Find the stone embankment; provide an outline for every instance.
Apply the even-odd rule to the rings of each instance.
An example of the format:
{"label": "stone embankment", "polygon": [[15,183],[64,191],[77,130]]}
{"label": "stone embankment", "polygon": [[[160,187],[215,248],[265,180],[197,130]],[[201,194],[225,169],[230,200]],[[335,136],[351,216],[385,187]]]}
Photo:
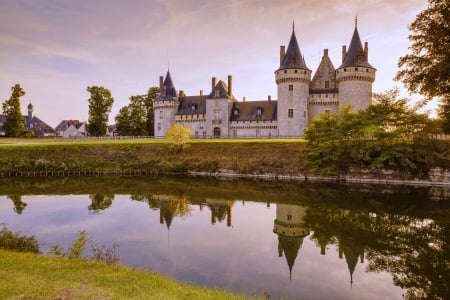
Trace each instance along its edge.
{"label": "stone embankment", "polygon": [[450,171],[439,168],[432,168],[429,173],[429,179],[397,179],[392,173],[387,172],[382,176],[378,175],[374,176],[370,173],[360,173],[347,175],[331,176],[310,175],[310,174],[299,175],[277,174],[267,173],[269,174],[245,174],[237,173],[232,170],[220,169],[216,172],[207,172],[189,171],[187,175],[194,176],[210,176],[228,178],[257,178],[271,180],[282,180],[326,182],[349,183],[374,184],[389,185],[400,185],[423,186],[450,186]]}

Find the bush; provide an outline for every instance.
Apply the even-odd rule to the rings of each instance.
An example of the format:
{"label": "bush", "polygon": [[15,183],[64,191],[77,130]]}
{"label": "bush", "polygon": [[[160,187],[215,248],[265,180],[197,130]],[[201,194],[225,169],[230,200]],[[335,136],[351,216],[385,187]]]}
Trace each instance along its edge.
{"label": "bush", "polygon": [[29,236],[21,235],[18,233],[14,233],[9,230],[5,225],[6,224],[1,224],[2,228],[0,232],[0,248],[13,251],[24,252],[40,253],[38,240],[36,240],[34,236]]}

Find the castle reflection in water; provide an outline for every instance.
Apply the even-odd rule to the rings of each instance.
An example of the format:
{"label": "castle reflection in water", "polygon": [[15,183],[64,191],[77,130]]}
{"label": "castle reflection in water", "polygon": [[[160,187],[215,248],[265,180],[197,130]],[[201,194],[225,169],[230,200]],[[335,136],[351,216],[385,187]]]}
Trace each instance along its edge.
{"label": "castle reflection in water", "polygon": [[[280,258],[284,256],[287,264],[290,278],[292,277],[292,271],[303,243],[304,238],[311,234],[310,227],[305,220],[309,208],[299,205],[276,203],[276,218],[274,221],[273,231],[278,237],[278,254]],[[204,211],[205,207],[209,208],[211,215],[211,224],[226,222],[227,227],[232,227],[232,207],[237,201],[233,200],[215,199],[207,198],[201,203],[193,203],[191,199],[188,200],[182,197],[176,197],[172,195],[153,195],[149,201],[150,206],[155,209],[159,209],[160,215],[160,223],[166,225],[169,230],[175,216],[186,216],[190,209],[190,205],[198,205],[201,212]],[[353,274],[358,261],[364,263],[364,246],[359,243],[357,239],[349,235],[338,238],[329,232],[321,231],[320,226],[315,226],[316,231],[311,235],[320,248],[320,253],[325,256],[327,245],[332,244],[337,244],[339,252],[339,259],[345,258],[348,268],[351,285],[353,282]],[[339,217],[344,217],[348,216],[348,212],[342,210]],[[330,222],[334,218],[333,214],[329,214]],[[268,208],[271,204],[267,203]]]}

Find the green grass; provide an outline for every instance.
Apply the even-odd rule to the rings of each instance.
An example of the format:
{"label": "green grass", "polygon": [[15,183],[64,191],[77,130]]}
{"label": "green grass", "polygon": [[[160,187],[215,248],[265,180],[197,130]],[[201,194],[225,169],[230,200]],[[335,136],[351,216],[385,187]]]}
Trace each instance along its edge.
{"label": "green grass", "polygon": [[109,266],[97,262],[72,259],[55,258],[28,253],[19,253],[7,251],[0,249],[0,299],[129,299],[245,299],[245,297],[236,295],[217,289],[203,288],[177,282],[148,271],[138,271],[121,265]]}

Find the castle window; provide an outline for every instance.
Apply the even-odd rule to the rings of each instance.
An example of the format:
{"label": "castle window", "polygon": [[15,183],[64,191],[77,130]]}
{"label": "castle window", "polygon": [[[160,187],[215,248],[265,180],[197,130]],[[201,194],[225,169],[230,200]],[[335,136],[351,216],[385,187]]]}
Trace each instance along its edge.
{"label": "castle window", "polygon": [[237,130],[233,130],[233,137],[237,137]]}
{"label": "castle window", "polygon": [[366,72],[369,72],[368,68],[367,70],[366,68]]}
{"label": "castle window", "polygon": [[200,123],[199,126],[200,129],[203,129],[204,127],[203,123]]}
{"label": "castle window", "polygon": [[161,130],[161,123],[157,123],[157,126],[158,130]]}
{"label": "castle window", "polygon": [[262,115],[262,108],[260,107],[258,107],[256,112],[256,116],[259,117],[263,116]]}
{"label": "castle window", "polygon": [[296,73],[299,71],[297,70],[293,71]]}
{"label": "castle window", "polygon": [[358,71],[358,68],[355,68],[355,71]]}
{"label": "castle window", "polygon": [[197,108],[197,105],[196,104],[192,104],[191,110],[192,109],[194,112]]}
{"label": "castle window", "polygon": [[304,111],[304,118],[306,118],[306,111]]}
{"label": "castle window", "polygon": [[160,114],[160,119],[163,119],[163,111],[161,109]]}
{"label": "castle window", "polygon": [[239,109],[235,108],[233,112],[234,117],[235,116],[239,116]]}
{"label": "castle window", "polygon": [[288,118],[293,118],[293,109],[288,109]]}
{"label": "castle window", "polygon": [[348,69],[344,68],[344,72],[348,71],[346,70]]}
{"label": "castle window", "polygon": [[284,73],[287,73],[287,70],[284,70]]}
{"label": "castle window", "polygon": [[329,81],[325,81],[325,88],[329,88],[330,86],[330,82]]}
{"label": "castle window", "polygon": [[293,85],[289,85],[289,91],[293,91]]}
{"label": "castle window", "polygon": [[290,221],[292,220],[292,215],[290,214],[287,215],[287,220]]}
{"label": "castle window", "polygon": [[219,90],[215,90],[215,97],[219,97],[220,95],[220,91]]}

